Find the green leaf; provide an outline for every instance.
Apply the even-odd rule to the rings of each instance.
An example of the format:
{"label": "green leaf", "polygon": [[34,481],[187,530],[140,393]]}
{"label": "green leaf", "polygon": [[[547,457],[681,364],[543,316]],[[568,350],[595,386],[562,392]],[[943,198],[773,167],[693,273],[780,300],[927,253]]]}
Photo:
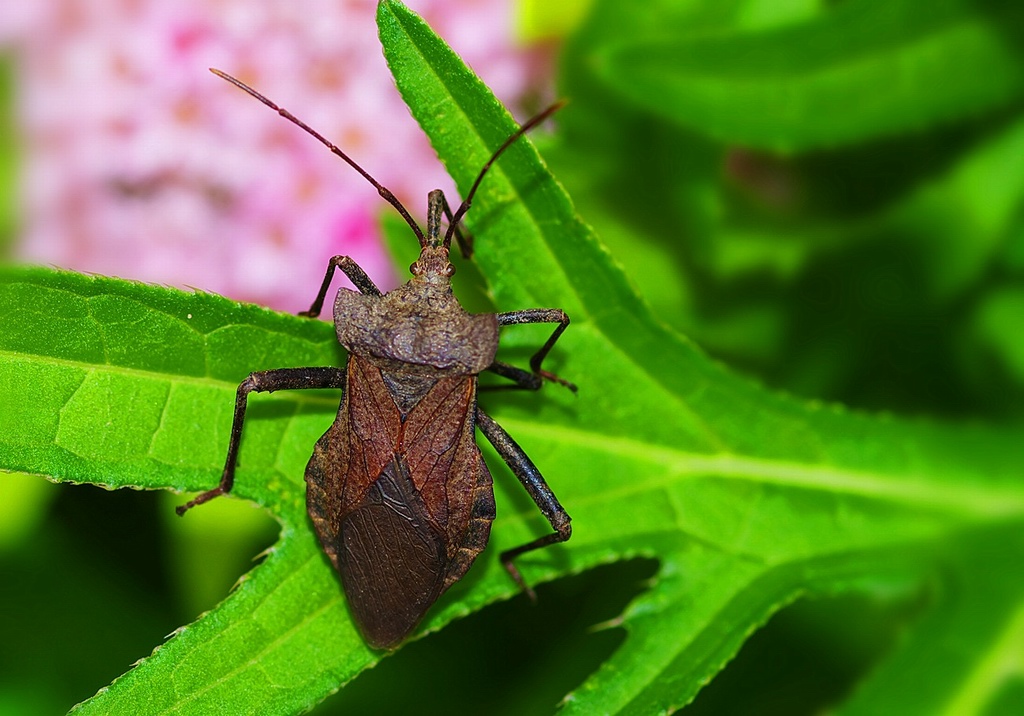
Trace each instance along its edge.
{"label": "green leaf", "polygon": [[1019,385],[1024,385],[1024,340],[1018,332],[1020,318],[1024,315],[1024,288],[1019,288],[992,292],[979,307],[979,314],[976,320],[977,330],[980,335],[980,342],[997,357],[997,365],[1011,374]]}
{"label": "green leaf", "polygon": [[948,563],[954,567],[935,591],[934,602],[915,629],[876,675],[839,712],[845,716],[891,713],[954,715],[984,713],[1014,713],[1020,710],[1020,655],[1024,637],[1024,609],[1019,580],[1006,578],[1017,571],[1024,548],[1020,525],[1008,525],[1004,529],[994,528],[978,534],[966,533],[948,548]]}
{"label": "green leaf", "polygon": [[[0,348],[6,356],[0,376],[9,407],[0,417],[0,436],[6,469],[113,487],[200,489],[218,481],[231,418],[234,388],[256,365],[300,366],[335,363],[340,355],[330,325],[293,318],[207,294],[191,294],[117,280],[42,270],[4,269],[5,277],[0,286]],[[271,486],[283,479],[301,485],[289,466],[277,464],[284,456],[295,459],[294,426],[312,422],[314,431],[329,424],[336,402],[309,394],[271,397],[260,409],[289,419],[262,429],[261,439],[251,441],[246,468],[258,471],[262,478],[253,484],[254,494],[241,493],[269,506],[281,498]]]}
{"label": "green leaf", "polygon": [[[711,354],[784,391],[859,407],[951,416],[1021,414],[1021,403],[988,366],[961,360],[973,303],[998,284],[1018,281],[1020,258],[1021,163],[1013,161],[1021,127],[1021,103],[950,122],[939,118],[900,135],[789,156],[743,149],[638,104],[606,83],[595,60],[623,43],[643,43],[670,29],[693,38],[734,37],[765,33],[764,24],[752,28],[746,19],[755,0],[675,2],[659,0],[641,6],[598,0],[587,22],[560,57],[561,92],[573,101],[560,121],[562,133],[544,155],[581,210],[663,320],[683,332]],[[999,30],[990,41],[1013,52],[1022,45],[1010,29],[1023,25],[998,19],[1015,12],[1016,4],[981,2],[974,7]],[[782,17],[770,24],[778,53],[800,52],[780,29],[807,18]],[[846,100],[850,112],[873,102],[876,92],[870,85]],[[818,18],[839,11],[849,3],[816,3]],[[917,3],[917,14],[930,15],[932,5]],[[946,94],[946,83],[936,83],[929,92]]]}
{"label": "green leaf", "polygon": [[[205,489],[217,483],[227,441],[235,386],[253,367],[331,364],[338,361],[338,349],[330,324],[277,314],[214,296],[39,269],[6,269],[0,289],[0,388],[13,409],[0,412],[0,453],[4,469],[114,487]],[[337,584],[306,524],[301,476],[313,441],[331,424],[338,397],[306,393],[260,397],[253,401],[236,493],[268,507],[282,522],[282,537],[266,560],[219,607],[179,633],[136,668],[81,708],[82,713],[209,712],[209,704],[218,703],[234,713],[261,709],[286,714],[313,704],[375,659],[350,625]],[[324,670],[319,642],[329,644],[336,658]],[[277,661],[288,665],[285,670],[264,670]]]}
{"label": "green leaf", "polygon": [[[616,621],[628,635],[614,656],[565,700],[564,712],[643,714],[668,711],[689,702],[772,613],[799,596],[847,592],[895,575],[927,585],[968,579],[983,557],[998,565],[1015,565],[1021,559],[1021,541],[1003,538],[1024,526],[1023,444],[1018,428],[943,424],[858,414],[773,394],[724,369],[652,316],[526,140],[513,146],[486,178],[468,219],[477,240],[477,260],[499,310],[562,305],[574,320],[552,355],[552,368],[580,385],[579,397],[550,386],[540,394],[486,394],[484,404],[532,456],[575,521],[572,541],[522,559],[521,567],[532,584],[581,571],[594,565],[641,555],[659,559],[660,571],[647,591]],[[0,284],[0,388],[10,409],[0,412],[0,468],[114,486],[201,490],[217,483],[236,384],[250,370],[340,361],[330,326],[198,294],[40,270],[8,270]],[[319,551],[303,510],[302,470],[314,441],[330,422],[338,396],[297,393],[253,397],[234,495],[266,506],[282,523],[281,540],[229,597],[79,709],[79,713],[294,713],[317,703],[381,657],[364,647],[350,624],[337,580]],[[399,88],[463,192],[516,122],[425,24],[398,2],[384,1],[377,10],[382,42]],[[546,531],[546,523],[490,454],[499,485],[493,543],[474,568],[472,584],[458,584],[428,616],[423,633],[516,592],[494,555]],[[961,673],[969,705],[1004,699],[1013,674],[991,669],[959,670],[961,653],[934,674]],[[549,332],[529,326],[508,329],[502,356],[518,361]],[[983,632],[997,657],[1018,633],[1011,618]],[[1024,586],[993,574],[1001,605],[1022,604]],[[903,684],[909,694],[937,687],[931,671],[917,668]],[[874,689],[890,705],[882,675]],[[901,712],[926,713],[924,700]],[[972,633],[950,622],[953,636]]]}
{"label": "green leaf", "polygon": [[753,33],[738,25],[734,32],[697,34],[681,13],[645,37],[632,38],[610,47],[594,58],[605,81],[638,105],[681,124],[721,140],[751,147],[793,151],[857,142],[975,116],[1010,104],[1024,94],[1024,62],[1017,39],[1006,35],[1008,28],[1021,26],[1020,8],[959,0],[930,2],[925,13],[917,0],[849,0],[805,22]]}

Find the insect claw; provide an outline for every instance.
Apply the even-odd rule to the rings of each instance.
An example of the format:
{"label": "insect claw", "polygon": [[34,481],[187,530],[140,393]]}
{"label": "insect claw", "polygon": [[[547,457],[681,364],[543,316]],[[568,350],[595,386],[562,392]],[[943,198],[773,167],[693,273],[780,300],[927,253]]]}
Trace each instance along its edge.
{"label": "insect claw", "polygon": [[517,567],[514,564],[511,558],[507,559],[502,558],[502,563],[514,581],[527,596],[533,605],[537,603],[537,599],[535,591],[526,583]]}
{"label": "insect claw", "polygon": [[202,493],[185,504],[177,506],[175,510],[178,516],[183,516],[187,511],[196,506],[204,503],[220,495],[224,494],[223,488],[219,486],[218,487]]}
{"label": "insect claw", "polygon": [[576,395],[578,392],[578,388],[574,383],[562,378],[555,374],[550,372],[541,370],[539,374],[542,378],[563,385]]}

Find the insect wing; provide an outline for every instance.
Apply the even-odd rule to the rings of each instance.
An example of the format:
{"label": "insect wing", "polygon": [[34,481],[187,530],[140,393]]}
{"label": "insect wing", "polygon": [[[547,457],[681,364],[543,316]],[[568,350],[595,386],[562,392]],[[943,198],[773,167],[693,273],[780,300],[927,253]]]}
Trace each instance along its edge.
{"label": "insect wing", "polygon": [[439,379],[410,412],[404,423],[404,448],[412,476],[435,523],[445,530],[449,562],[446,574],[445,589],[464,575],[487,543],[495,511],[491,476],[475,441],[476,394],[477,384],[475,376],[456,376]]}
{"label": "insect wing", "polygon": [[339,572],[355,620],[371,646],[385,648],[396,645],[410,633],[443,590],[447,557],[443,535],[430,524],[422,499],[414,487],[404,460],[397,455],[373,484],[360,504],[342,519],[340,526]]}
{"label": "insect wing", "polygon": [[336,422],[318,442],[306,471],[309,510],[324,549],[340,574],[354,619],[368,642],[379,649],[397,644],[414,628],[429,607],[449,585],[462,576],[486,543],[493,514],[492,482],[473,439],[476,382],[467,377],[445,378],[433,382],[420,400],[403,417],[378,367],[354,355],[349,362],[345,396]]}

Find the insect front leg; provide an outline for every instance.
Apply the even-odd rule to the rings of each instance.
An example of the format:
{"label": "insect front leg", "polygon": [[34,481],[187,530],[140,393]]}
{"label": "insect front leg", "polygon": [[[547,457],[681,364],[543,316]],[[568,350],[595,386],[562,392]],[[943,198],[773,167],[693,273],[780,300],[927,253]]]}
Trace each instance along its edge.
{"label": "insect front leg", "polygon": [[238,387],[236,394],[235,409],[227,455],[220,483],[216,488],[202,493],[187,503],[176,508],[177,515],[183,515],[191,508],[231,491],[233,484],[238,452],[247,404],[247,397],[250,392],[271,392],[279,390],[329,388],[345,388],[345,370],[332,367],[313,367],[311,368],[290,368],[271,370],[251,373]]}
{"label": "insect front leg", "polygon": [[533,462],[505,430],[481,410],[476,409],[477,426],[523,485],[555,532],[541,537],[521,546],[501,553],[499,558],[516,583],[535,601],[535,593],[525,582],[513,561],[519,555],[553,544],[567,541],[571,536],[571,519],[554,494]]}
{"label": "insect front leg", "polygon": [[338,255],[330,259],[325,276],[316,298],[308,311],[301,312],[297,315],[309,317],[317,317],[320,313],[336,269],[340,268],[362,294],[380,296],[381,292],[358,264],[348,256]]}
{"label": "insect front leg", "polygon": [[570,322],[568,315],[561,309],[528,309],[497,314],[499,326],[522,324],[543,323],[559,323],[545,344],[530,358],[530,372],[497,360],[487,370],[512,380],[516,383],[515,387],[530,390],[538,390],[546,379],[563,385],[576,393],[577,389],[576,385],[552,373],[541,368],[542,362]]}

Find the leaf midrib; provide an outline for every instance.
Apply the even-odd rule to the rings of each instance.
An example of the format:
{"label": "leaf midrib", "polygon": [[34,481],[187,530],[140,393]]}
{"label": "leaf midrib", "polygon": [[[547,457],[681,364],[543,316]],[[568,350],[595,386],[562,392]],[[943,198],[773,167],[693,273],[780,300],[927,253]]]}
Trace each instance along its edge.
{"label": "leaf midrib", "polygon": [[916,472],[900,473],[871,473],[860,470],[805,464],[725,453],[703,455],[633,438],[600,434],[563,426],[545,425],[541,428],[528,421],[508,419],[502,422],[513,433],[573,446],[591,453],[610,453],[645,462],[658,462],[667,468],[646,481],[631,481],[618,490],[603,490],[598,497],[585,496],[575,497],[574,504],[619,501],[626,497],[670,485],[688,477],[711,477],[824,491],[830,494],[855,495],[913,507],[934,509],[951,514],[981,519],[1000,519],[1024,517],[1024,491],[971,484],[936,482],[933,477]]}

